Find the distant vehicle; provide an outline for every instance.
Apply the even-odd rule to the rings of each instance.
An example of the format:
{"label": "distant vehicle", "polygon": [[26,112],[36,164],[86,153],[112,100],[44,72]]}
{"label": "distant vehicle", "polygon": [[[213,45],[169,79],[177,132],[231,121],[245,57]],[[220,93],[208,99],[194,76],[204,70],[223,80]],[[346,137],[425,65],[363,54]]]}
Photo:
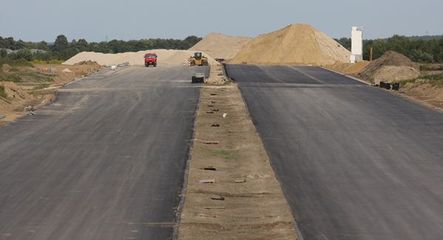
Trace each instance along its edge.
{"label": "distant vehicle", "polygon": [[208,64],[208,58],[204,56],[202,52],[195,52],[194,55],[189,58],[189,65],[192,66],[207,66]]}
{"label": "distant vehicle", "polygon": [[205,74],[203,73],[197,72],[199,73],[194,73],[192,77],[192,83],[204,83],[205,78]]}
{"label": "distant vehicle", "polygon": [[157,54],[153,53],[147,53],[146,55],[145,53],[144,59],[146,68],[147,66],[148,68],[151,64],[154,68],[155,67],[157,66],[157,62],[158,58]]}

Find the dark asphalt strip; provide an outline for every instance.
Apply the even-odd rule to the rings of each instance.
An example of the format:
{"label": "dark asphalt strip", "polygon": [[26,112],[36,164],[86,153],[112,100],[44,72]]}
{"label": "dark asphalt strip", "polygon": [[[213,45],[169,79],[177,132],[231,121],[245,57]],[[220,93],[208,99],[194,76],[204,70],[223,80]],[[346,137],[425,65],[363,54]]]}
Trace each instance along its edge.
{"label": "dark asphalt strip", "polygon": [[[281,71],[285,67],[269,66],[227,65],[227,72],[239,84],[254,122],[262,138],[274,169],[280,181],[304,239],[325,240],[364,240],[421,239],[432,240],[443,239],[443,115],[396,96],[323,69],[311,67],[294,67]],[[295,69],[293,76],[284,76],[291,71]],[[307,81],[306,76],[313,76],[312,81]]]}
{"label": "dark asphalt strip", "polygon": [[93,76],[87,79],[73,83],[66,87],[70,91],[60,92],[57,102],[38,111],[36,115],[26,117],[0,128],[0,239],[66,240],[111,239],[168,239],[172,238],[189,149],[192,139],[194,119],[199,96],[199,87],[189,82],[193,72],[208,69],[175,67],[151,69],[139,67],[131,67],[114,74]]}

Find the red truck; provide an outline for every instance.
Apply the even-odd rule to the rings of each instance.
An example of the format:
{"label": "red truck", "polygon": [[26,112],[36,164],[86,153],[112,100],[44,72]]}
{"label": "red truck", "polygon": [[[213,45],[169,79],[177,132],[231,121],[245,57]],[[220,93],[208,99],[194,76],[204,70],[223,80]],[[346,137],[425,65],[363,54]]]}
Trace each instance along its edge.
{"label": "red truck", "polygon": [[147,67],[149,67],[151,65],[155,67],[157,66],[157,58],[158,58],[157,54],[153,53],[147,53],[146,55],[145,53],[144,59],[146,68]]}

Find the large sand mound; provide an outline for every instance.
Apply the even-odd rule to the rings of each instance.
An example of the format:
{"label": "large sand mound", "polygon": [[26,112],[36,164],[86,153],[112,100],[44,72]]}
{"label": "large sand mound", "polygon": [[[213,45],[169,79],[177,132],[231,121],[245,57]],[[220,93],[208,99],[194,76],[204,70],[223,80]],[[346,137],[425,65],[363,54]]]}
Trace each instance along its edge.
{"label": "large sand mound", "polygon": [[211,33],[191,48],[188,50],[197,51],[201,51],[205,52],[211,56],[215,58],[226,59],[231,59],[252,39],[248,37],[244,37],[230,36],[219,33]]}
{"label": "large sand mound", "polygon": [[[121,64],[126,62],[132,65],[144,65],[144,55],[149,52],[155,52],[158,56],[158,65],[163,66],[180,65],[187,64],[187,59],[193,55],[194,51],[186,50],[169,50],[160,49],[156,50],[151,50],[135,52],[131,52],[114,54],[107,54],[92,52],[81,52],[68,60],[63,64],[72,65],[80,62],[87,61],[91,61],[96,62],[101,65],[108,66]],[[209,57],[209,62],[211,65],[217,63],[213,58]]]}
{"label": "large sand mound", "polygon": [[390,82],[413,79],[417,78],[420,74],[418,65],[405,56],[399,53],[392,51],[387,51],[384,55],[377,59],[373,61],[367,66],[363,70],[358,76],[369,81],[373,82],[377,84],[381,81]]}
{"label": "large sand mound", "polygon": [[295,24],[274,32],[262,35],[249,42],[234,58],[233,63],[242,63],[244,62],[258,64],[302,64],[325,65],[333,64],[337,62],[349,62],[350,56],[350,52],[334,40],[325,34],[308,25],[302,24]]}

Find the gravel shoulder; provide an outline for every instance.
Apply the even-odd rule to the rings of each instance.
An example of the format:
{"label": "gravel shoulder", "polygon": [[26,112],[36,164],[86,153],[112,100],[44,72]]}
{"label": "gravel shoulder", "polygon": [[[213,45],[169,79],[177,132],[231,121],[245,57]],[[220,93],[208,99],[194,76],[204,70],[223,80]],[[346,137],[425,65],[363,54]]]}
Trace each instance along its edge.
{"label": "gravel shoulder", "polygon": [[195,126],[195,136],[191,157],[184,207],[182,211],[179,229],[179,240],[210,239],[297,239],[294,220],[280,186],[276,179],[261,141],[251,120],[237,85],[232,84],[224,86],[205,86],[201,89],[199,106]]}

